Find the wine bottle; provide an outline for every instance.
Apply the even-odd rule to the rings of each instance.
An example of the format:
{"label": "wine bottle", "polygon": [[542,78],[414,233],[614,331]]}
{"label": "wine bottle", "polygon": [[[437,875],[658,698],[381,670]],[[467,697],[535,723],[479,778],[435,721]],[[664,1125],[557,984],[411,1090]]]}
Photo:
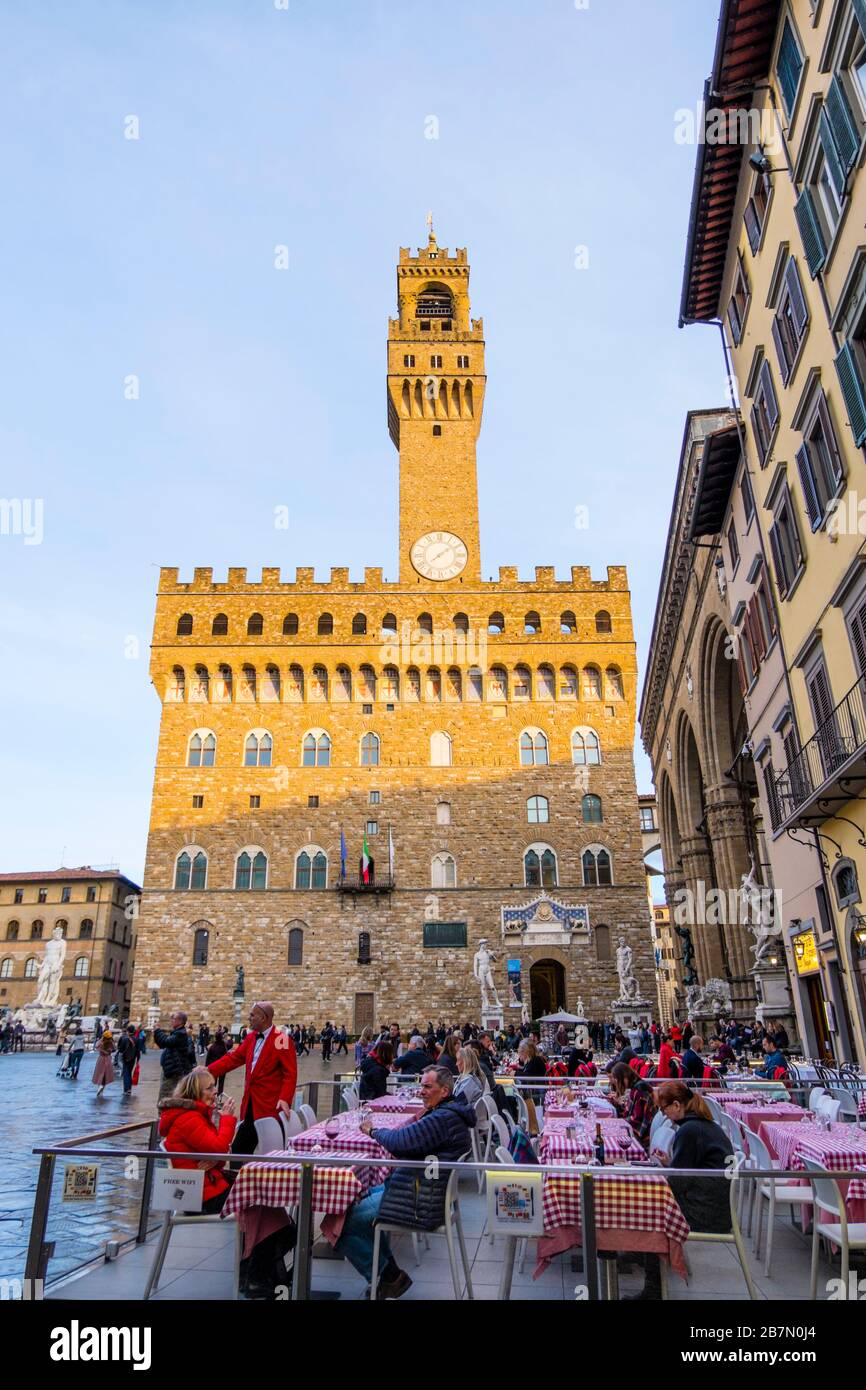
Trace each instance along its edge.
{"label": "wine bottle", "polygon": [[595,1145],[594,1147],[595,1157],[598,1163],[603,1166],[605,1162],[605,1147],[601,1123],[597,1121],[596,1126]]}

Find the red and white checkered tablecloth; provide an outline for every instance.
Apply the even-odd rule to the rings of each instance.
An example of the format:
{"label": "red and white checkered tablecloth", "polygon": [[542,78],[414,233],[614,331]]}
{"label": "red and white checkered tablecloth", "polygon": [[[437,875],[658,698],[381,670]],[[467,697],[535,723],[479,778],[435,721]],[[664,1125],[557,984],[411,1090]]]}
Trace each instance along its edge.
{"label": "red and white checkered tablecloth", "polygon": [[[635,1249],[654,1250],[668,1258],[672,1266],[683,1278],[687,1277],[681,1244],[689,1235],[689,1227],[664,1176],[655,1172],[637,1171],[627,1175],[605,1175],[601,1169],[593,1180],[598,1249]],[[552,1255],[580,1241],[580,1179],[576,1176],[545,1174],[543,1186],[544,1238],[539,1239],[537,1275],[546,1266]]]}
{"label": "red and white checkered tablecloth", "polygon": [[[223,1217],[237,1214],[250,1207],[259,1206],[282,1208],[294,1206],[300,1198],[301,1164],[274,1164],[264,1160],[245,1164],[237,1176],[222,1211]],[[356,1169],[349,1167],[314,1167],[312,1208],[314,1212],[342,1216],[350,1205],[371,1187],[384,1180],[381,1170],[365,1165]]]}
{"label": "red and white checkered tablecloth", "polygon": [[788,1102],[776,1102],[765,1105],[759,1105],[739,1102],[725,1107],[726,1113],[758,1134],[761,1125],[770,1122],[788,1122],[797,1123],[811,1120],[812,1114],[801,1106]]}
{"label": "red and white checkered tablecloth", "polygon": [[792,1161],[795,1151],[803,1136],[801,1132],[807,1126],[812,1129],[815,1121],[804,1120],[799,1125],[784,1121],[774,1120],[770,1118],[759,1125],[756,1131],[763,1140],[770,1152],[778,1161],[777,1166],[784,1171],[793,1167]]}
{"label": "red and white checkered tablecloth", "polygon": [[866,1221],[866,1165],[857,1164],[857,1168],[864,1173],[864,1177],[851,1180],[849,1184],[846,1196],[846,1207],[848,1211],[849,1220],[860,1222]]}
{"label": "red and white checkered tablecloth", "polygon": [[386,1095],[367,1102],[362,1102],[368,1109],[376,1114],[387,1113],[413,1112],[416,1116],[421,1113],[424,1107],[423,1101],[400,1095]]}
{"label": "red and white checkered tablecloth", "polygon": [[721,1091],[705,1090],[700,1094],[710,1098],[720,1105],[727,1109],[730,1105],[758,1105],[767,1100],[767,1096],[758,1091],[739,1090],[734,1092],[730,1091]]}
{"label": "red and white checkered tablecloth", "polygon": [[830,1171],[842,1171],[866,1164],[866,1134],[853,1124],[835,1123],[828,1132],[819,1125],[810,1126],[807,1132],[797,1132],[798,1142],[791,1152],[790,1167],[795,1170],[805,1169],[804,1157],[819,1162]]}
{"label": "red and white checkered tablecloth", "polygon": [[[587,1161],[593,1156],[595,1143],[595,1122],[583,1123],[573,1118],[554,1117],[546,1121],[545,1128],[538,1142],[539,1157],[543,1163],[552,1163],[572,1159]],[[616,1119],[600,1119],[605,1146],[606,1159],[611,1163],[614,1159],[635,1162],[645,1162],[646,1153],[636,1139],[626,1120]],[[576,1131],[573,1135],[568,1133],[569,1129]]]}
{"label": "red and white checkered tablecloth", "polygon": [[[546,1092],[543,1103],[545,1116],[574,1114],[579,1112],[580,1106],[577,1098],[570,1100],[565,1099],[562,1091],[552,1088]],[[616,1112],[612,1102],[600,1092],[593,1092],[585,1091],[580,1093],[580,1100],[586,1101],[593,1114],[614,1116]]]}
{"label": "red and white checkered tablecloth", "polygon": [[[374,1139],[360,1130],[361,1116],[359,1110],[352,1110],[318,1123],[292,1138],[287,1151],[293,1153],[308,1153],[325,1152],[331,1156],[338,1156],[344,1153],[350,1153],[357,1158],[378,1159],[387,1156],[382,1146]],[[417,1114],[405,1111],[382,1112],[372,1121],[377,1128],[386,1129],[399,1128],[417,1118]],[[329,1128],[336,1130],[333,1134],[328,1133]]]}

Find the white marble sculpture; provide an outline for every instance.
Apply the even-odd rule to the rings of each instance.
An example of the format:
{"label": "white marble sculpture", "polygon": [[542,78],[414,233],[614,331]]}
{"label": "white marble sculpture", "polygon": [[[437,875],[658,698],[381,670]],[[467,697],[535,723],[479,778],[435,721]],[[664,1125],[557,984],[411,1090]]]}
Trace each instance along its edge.
{"label": "white marble sculpture", "polygon": [[473,960],[473,975],[480,985],[482,998],[482,1015],[502,1008],[492,973],[492,965],[496,956],[487,949],[487,938],[479,939],[478,949]]}
{"label": "white marble sculpture", "polygon": [[61,980],[67,951],[67,947],[61,928],[55,927],[46,945],[37,980],[37,991],[34,1003],[38,1006],[49,1008],[58,1004]]}
{"label": "white marble sculpture", "polygon": [[775,924],[772,906],[772,895],[757,882],[754,858],[750,853],[750,873],[742,875],[739,893],[741,908],[741,919],[755,937],[755,943],[751,948],[755,956],[755,965],[760,964],[767,953],[773,945],[779,933],[779,927]]}
{"label": "white marble sculpture", "polygon": [[732,999],[730,985],[725,981],[718,978],[711,978],[703,985],[692,986],[687,991],[687,1009],[690,1017],[715,1017],[732,1013]]}
{"label": "white marble sculpture", "polygon": [[639,993],[638,982],[633,972],[633,952],[623,936],[620,936],[616,957],[616,962],[620,986],[620,1001],[626,1001],[636,999]]}

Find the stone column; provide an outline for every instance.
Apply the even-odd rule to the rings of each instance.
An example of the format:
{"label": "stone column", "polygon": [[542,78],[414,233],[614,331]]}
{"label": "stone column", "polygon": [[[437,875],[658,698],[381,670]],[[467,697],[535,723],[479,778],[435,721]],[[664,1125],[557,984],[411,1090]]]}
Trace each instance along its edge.
{"label": "stone column", "polygon": [[735,896],[738,892],[742,876],[749,872],[749,842],[747,820],[737,785],[724,783],[707,789],[707,824],[712,843],[718,886],[727,892],[729,906],[728,923],[724,929],[729,965],[736,984],[732,992],[735,996],[735,1008],[754,1007],[756,996],[753,976],[749,973],[754,961],[750,949],[753,939],[745,924],[739,922],[739,903]]}
{"label": "stone column", "polygon": [[704,983],[711,978],[726,978],[720,927],[706,923],[705,903],[707,895],[714,887],[711,857],[704,837],[699,835],[682,839],[682,862],[685,887],[691,892],[694,911],[694,921],[691,925],[696,958],[696,966],[700,981]]}

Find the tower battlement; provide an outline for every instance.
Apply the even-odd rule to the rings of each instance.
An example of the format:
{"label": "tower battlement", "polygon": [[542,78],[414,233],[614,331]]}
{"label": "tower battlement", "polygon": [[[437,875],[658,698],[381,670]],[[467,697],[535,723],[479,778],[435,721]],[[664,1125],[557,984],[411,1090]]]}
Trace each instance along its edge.
{"label": "tower battlement", "polygon": [[[158,594],[188,594],[205,595],[287,593],[317,593],[372,594],[387,593],[415,595],[419,600],[431,591],[406,583],[384,580],[382,568],[365,567],[363,581],[350,581],[348,568],[331,567],[329,580],[317,580],[314,567],[296,567],[294,580],[283,579],[280,567],[263,567],[260,581],[248,580],[246,567],[229,567],[225,581],[213,581],[213,568],[195,567],[192,580],[180,580],[178,567],[161,567]],[[607,566],[607,579],[593,579],[588,566],[572,566],[569,579],[557,579],[554,566],[535,566],[535,579],[520,579],[517,567],[500,566],[497,579],[473,582],[462,591],[467,594],[494,594],[503,590],[516,593],[571,592],[607,593],[629,591],[626,566]],[[449,590],[449,601],[457,602],[459,595]]]}

